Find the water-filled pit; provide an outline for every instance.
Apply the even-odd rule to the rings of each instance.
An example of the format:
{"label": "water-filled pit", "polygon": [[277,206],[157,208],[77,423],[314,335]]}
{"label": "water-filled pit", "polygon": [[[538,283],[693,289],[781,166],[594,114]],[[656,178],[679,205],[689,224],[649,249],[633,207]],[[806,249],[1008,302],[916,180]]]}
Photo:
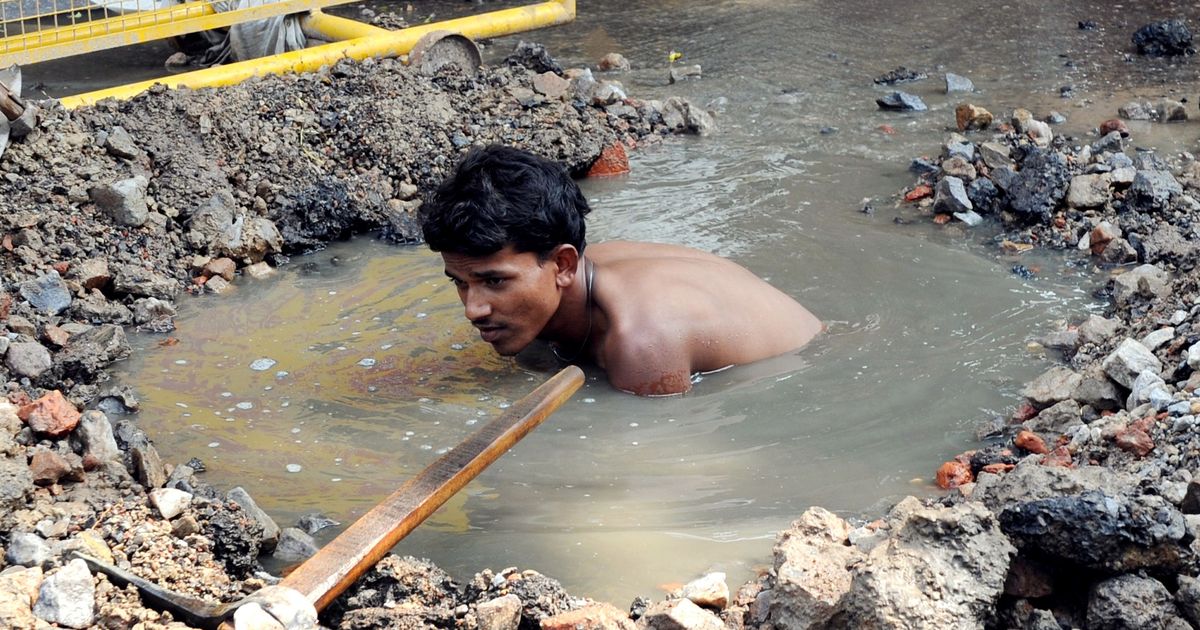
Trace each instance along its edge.
{"label": "water-filled pit", "polygon": [[[615,393],[595,371],[583,391],[398,547],[398,551],[430,558],[461,578],[482,567],[531,566],[562,580],[572,592],[620,602],[708,570],[725,570],[734,584],[768,561],[772,535],[812,504],[853,514],[868,513],[904,494],[930,492],[927,481],[938,462],[976,444],[974,424],[1011,406],[1021,384],[1049,365],[1025,344],[1056,322],[1099,307],[1089,294],[1096,277],[1079,255],[1000,255],[989,245],[994,230],[897,223],[892,195],[913,178],[904,170],[912,156],[936,151],[963,99],[1000,113],[1021,105],[1041,116],[1056,108],[1069,118],[1055,131],[1082,137],[1132,95],[1161,97],[1189,79],[1187,63],[1124,59],[1129,33],[1145,21],[1199,10],[1152,3],[1133,14],[1108,3],[1015,3],[966,9],[954,3],[637,2],[581,1],[576,23],[534,35],[568,65],[591,63],[606,51],[625,53],[636,69],[621,78],[634,96],[651,99],[677,93],[717,109],[721,133],[704,139],[674,139],[634,152],[630,177],[580,182],[594,207],[590,238],[656,240],[690,245],[732,257],[795,297],[830,325],[829,333],[796,355],[708,375],[685,397],[649,400]],[[550,373],[495,356],[466,323],[436,255],[419,248],[389,246],[364,237],[294,260],[270,281],[238,280],[233,294],[182,301],[175,345],[159,347],[160,335],[133,338],[142,351],[120,373],[142,396],[141,422],[170,462],[199,457],[208,464],[207,480],[222,487],[242,485],[282,524],[315,510],[347,523]],[[901,87],[926,98],[930,112],[902,115],[877,111],[872,78],[900,65],[929,70],[931,79]],[[1185,146],[1194,123],[1171,126],[1134,124],[1137,145],[1171,152]],[[667,50],[705,68],[700,81],[665,86]],[[980,91],[970,96],[943,94],[941,69],[969,76]],[[1015,263],[1040,270],[1032,280],[1010,273]],[[495,40],[488,54],[505,53],[515,38]],[[1101,32],[1076,29],[1083,18],[1101,23]],[[1073,99],[1058,97],[1064,84],[1074,85]],[[859,212],[866,198],[876,211]]]}

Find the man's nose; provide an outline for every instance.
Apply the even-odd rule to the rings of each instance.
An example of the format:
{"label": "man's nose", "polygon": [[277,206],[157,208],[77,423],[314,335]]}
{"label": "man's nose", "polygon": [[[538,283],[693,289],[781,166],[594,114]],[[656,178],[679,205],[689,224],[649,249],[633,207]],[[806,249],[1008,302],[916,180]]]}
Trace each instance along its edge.
{"label": "man's nose", "polygon": [[486,318],[491,315],[491,310],[490,302],[478,291],[468,289],[463,301],[465,309],[465,315],[468,320],[475,322]]}

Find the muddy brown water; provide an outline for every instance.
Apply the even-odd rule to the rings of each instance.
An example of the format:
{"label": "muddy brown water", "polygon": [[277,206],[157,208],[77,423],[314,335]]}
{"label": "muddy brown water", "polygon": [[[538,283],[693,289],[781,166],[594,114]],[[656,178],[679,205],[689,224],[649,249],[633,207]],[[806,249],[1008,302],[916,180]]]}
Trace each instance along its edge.
{"label": "muddy brown water", "polygon": [[[1070,119],[1054,131],[1084,138],[1131,96],[1196,99],[1198,60],[1130,60],[1129,34],[1151,18],[1183,17],[1200,26],[1200,8],[1184,2],[848,2],[580,0],[576,23],[531,35],[569,65],[592,63],[607,51],[623,52],[636,69],[619,77],[638,98],[684,95],[717,110],[721,133],[705,139],[675,138],[634,153],[629,177],[580,182],[596,209],[590,226],[592,239],[625,238],[683,243],[732,257],[794,296],[831,325],[829,333],[798,354],[705,376],[687,397],[647,400],[613,392],[595,371],[583,391],[398,547],[399,551],[432,559],[463,579],[482,567],[530,566],[561,579],[572,592],[620,602],[711,570],[725,570],[734,585],[768,563],[773,534],[811,505],[870,517],[904,494],[934,492],[927,483],[939,461],[976,445],[974,426],[1011,408],[1021,384],[1050,365],[1050,359],[1027,348],[1028,340],[1062,321],[1102,308],[1090,295],[1100,276],[1073,254],[999,255],[992,245],[995,229],[893,223],[913,212],[896,208],[892,194],[911,181],[909,158],[938,150],[958,103],[968,99],[999,114],[1022,105],[1041,117],[1054,108]],[[198,456],[210,466],[205,478],[220,486],[244,485],[282,525],[317,510],[347,523],[485,420],[533,387],[548,371],[496,357],[466,324],[436,255],[363,237],[293,261],[270,281],[239,280],[232,295],[182,300],[177,345],[159,348],[155,335],[133,338],[142,351],[118,375],[142,394],[141,421],[171,462]],[[926,99],[930,112],[901,115],[877,111],[872,78],[901,65],[930,72],[930,79],[900,87]],[[1166,152],[1194,149],[1200,122],[1171,125],[1132,124],[1138,146]],[[666,86],[667,53],[703,66],[702,80]],[[96,85],[60,69],[34,78],[48,92]],[[979,90],[972,96],[943,94],[943,71],[968,75]],[[484,51],[492,58],[509,49],[516,38],[503,38]],[[458,2],[437,4],[442,16],[475,8]],[[1032,280],[1012,274],[1016,263],[1039,271]],[[1095,20],[1099,31],[1078,30],[1079,20]],[[275,361],[267,370],[251,369],[259,358]],[[1059,98],[1064,85],[1075,86],[1072,99]],[[80,75],[104,71],[81,64]],[[859,213],[865,198],[876,212]]]}

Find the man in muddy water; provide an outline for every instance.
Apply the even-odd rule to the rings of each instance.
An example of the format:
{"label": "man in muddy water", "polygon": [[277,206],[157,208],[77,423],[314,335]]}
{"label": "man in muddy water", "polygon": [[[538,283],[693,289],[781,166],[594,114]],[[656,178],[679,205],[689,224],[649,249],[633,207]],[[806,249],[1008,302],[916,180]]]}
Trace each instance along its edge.
{"label": "man in muddy water", "polygon": [[686,392],[691,386],[691,375],[764,359],[798,349],[821,331],[821,322],[797,302],[737,264],[706,252],[675,245],[617,241],[586,245],[585,218],[591,208],[563,166],[523,151],[499,145],[470,150],[422,209],[422,232],[431,249],[442,254],[446,273],[456,287],[468,319],[501,355],[513,356],[538,339],[548,341],[556,356],[567,362],[591,360],[605,370],[613,387],[639,395],[668,395]]}

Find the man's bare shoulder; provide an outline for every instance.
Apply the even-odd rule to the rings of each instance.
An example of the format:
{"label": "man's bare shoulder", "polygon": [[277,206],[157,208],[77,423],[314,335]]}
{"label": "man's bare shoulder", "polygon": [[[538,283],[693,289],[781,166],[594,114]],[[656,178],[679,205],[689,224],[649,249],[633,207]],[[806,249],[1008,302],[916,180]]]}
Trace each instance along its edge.
{"label": "man's bare shoulder", "polygon": [[657,260],[679,259],[704,260],[724,263],[725,259],[710,253],[685,246],[661,243],[626,241],[607,241],[602,243],[587,246],[586,254],[601,262],[611,262],[652,259]]}

